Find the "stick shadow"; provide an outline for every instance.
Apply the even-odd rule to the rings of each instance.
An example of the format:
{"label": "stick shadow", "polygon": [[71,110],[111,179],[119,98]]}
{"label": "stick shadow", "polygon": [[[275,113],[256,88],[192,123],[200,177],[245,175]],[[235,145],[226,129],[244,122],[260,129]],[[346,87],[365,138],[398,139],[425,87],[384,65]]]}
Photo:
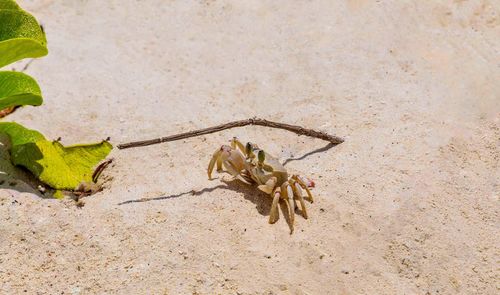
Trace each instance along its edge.
{"label": "stick shadow", "polygon": [[328,144],[322,147],[309,152],[297,158],[290,158],[286,159],[283,163],[283,167],[284,166],[289,163],[289,162],[302,160],[312,155],[319,153],[325,152],[339,144],[329,143]]}

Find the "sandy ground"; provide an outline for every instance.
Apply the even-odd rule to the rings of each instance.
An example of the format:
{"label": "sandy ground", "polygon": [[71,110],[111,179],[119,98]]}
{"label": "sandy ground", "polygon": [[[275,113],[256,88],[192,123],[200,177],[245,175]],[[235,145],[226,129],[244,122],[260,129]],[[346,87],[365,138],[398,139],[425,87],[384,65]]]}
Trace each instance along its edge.
{"label": "sandy ground", "polygon": [[[115,164],[104,172],[104,191],[87,198],[81,210],[70,198],[60,201],[40,197],[30,176],[9,166],[6,148],[0,149],[3,184],[0,191],[0,293],[145,294],[498,294],[500,286],[499,255],[499,150],[500,128],[499,1],[164,1],[100,0],[30,1],[19,1],[43,23],[49,42],[50,56],[33,62],[27,72],[39,80],[46,101],[42,107],[24,107],[8,117],[68,144],[111,137],[113,143],[152,138],[255,116],[319,129],[344,137],[346,142],[332,148],[319,140],[300,137],[285,131],[256,127],[235,129],[208,136],[142,148],[111,152]],[[308,205],[309,220],[296,215],[295,233],[291,236],[284,215],[274,226],[267,223],[271,199],[251,186],[229,182],[225,175],[209,182],[205,170],[213,151],[233,136],[256,143],[285,162],[289,171],[314,178],[316,202]]]}

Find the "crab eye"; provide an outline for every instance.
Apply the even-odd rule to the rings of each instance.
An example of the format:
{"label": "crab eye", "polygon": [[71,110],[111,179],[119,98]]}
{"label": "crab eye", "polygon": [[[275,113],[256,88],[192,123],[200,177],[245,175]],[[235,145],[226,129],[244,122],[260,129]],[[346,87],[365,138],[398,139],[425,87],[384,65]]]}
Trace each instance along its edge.
{"label": "crab eye", "polygon": [[245,150],[247,155],[250,155],[252,151],[252,146],[250,142],[249,141],[246,145]]}
{"label": "crab eye", "polygon": [[258,160],[261,164],[262,163],[265,161],[265,152],[263,150],[259,150],[258,155]]}

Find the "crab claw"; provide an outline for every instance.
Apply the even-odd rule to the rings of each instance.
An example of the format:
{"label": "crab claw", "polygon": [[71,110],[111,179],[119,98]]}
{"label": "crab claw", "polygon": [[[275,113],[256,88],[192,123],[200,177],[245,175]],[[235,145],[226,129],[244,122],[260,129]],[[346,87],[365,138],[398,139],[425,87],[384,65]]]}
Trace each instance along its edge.
{"label": "crab claw", "polygon": [[[209,180],[212,179],[212,172],[216,163],[217,163],[218,168],[219,170],[219,163],[221,163],[220,159],[222,151],[222,146],[220,149],[216,150],[211,159],[207,170]],[[220,168],[222,168],[221,166]]]}

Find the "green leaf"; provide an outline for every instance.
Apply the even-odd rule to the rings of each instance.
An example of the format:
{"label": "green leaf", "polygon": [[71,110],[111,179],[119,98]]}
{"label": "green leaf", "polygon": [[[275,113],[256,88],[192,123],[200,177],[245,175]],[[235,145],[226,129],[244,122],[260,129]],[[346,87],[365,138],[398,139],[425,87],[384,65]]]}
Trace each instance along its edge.
{"label": "green leaf", "polygon": [[0,68],[6,65],[24,58],[32,57],[33,58],[47,55],[48,51],[46,45],[47,43],[45,35],[37,21],[32,15],[21,9],[16,4],[11,1],[0,0]]}
{"label": "green leaf", "polygon": [[10,9],[21,10],[21,9],[17,3],[13,0],[0,0],[0,9]]}
{"label": "green leaf", "polygon": [[0,0],[0,9],[8,9],[21,10],[21,9],[17,3],[13,0]]}
{"label": "green leaf", "polygon": [[108,155],[112,148],[112,145],[106,141],[100,143],[80,145],[75,145],[66,147],[56,141],[49,141],[40,133],[36,131],[28,129],[14,122],[0,122],[0,132],[6,133],[10,137],[12,145],[10,153],[13,164],[25,167],[43,182],[55,189],[64,190],[73,190],[82,182],[92,182],[92,176],[94,167]]}
{"label": "green leaf", "polygon": [[41,105],[43,101],[40,88],[35,80],[26,74],[18,72],[12,72],[0,71],[0,110],[13,106],[30,105],[36,106]]}
{"label": "green leaf", "polygon": [[12,148],[13,147],[35,142],[45,140],[45,137],[39,132],[35,130],[31,130],[24,127],[17,123],[13,122],[0,122],[0,132],[7,134],[10,138]]}

